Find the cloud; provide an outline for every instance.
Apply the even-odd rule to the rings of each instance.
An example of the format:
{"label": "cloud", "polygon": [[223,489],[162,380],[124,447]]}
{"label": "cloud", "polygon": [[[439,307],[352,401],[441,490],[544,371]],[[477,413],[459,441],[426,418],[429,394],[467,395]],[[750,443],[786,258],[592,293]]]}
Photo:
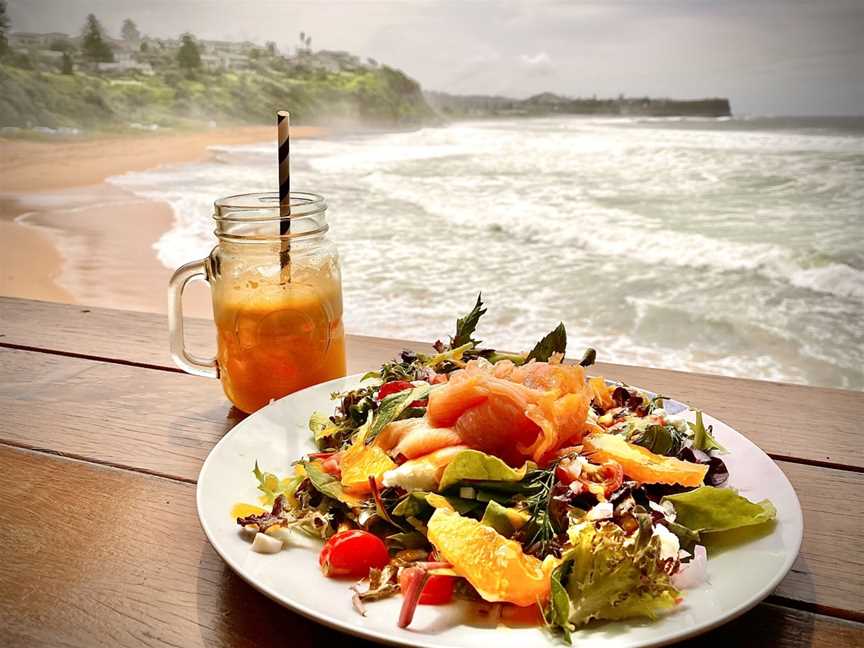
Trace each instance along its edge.
{"label": "cloud", "polygon": [[550,63],[551,60],[549,56],[544,50],[533,55],[523,54],[519,57],[522,62],[527,65],[532,66],[542,65]]}

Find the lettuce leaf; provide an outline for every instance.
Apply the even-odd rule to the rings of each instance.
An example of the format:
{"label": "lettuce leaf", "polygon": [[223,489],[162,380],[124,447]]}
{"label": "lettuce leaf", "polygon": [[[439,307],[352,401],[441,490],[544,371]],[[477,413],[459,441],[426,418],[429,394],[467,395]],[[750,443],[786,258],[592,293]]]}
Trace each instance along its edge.
{"label": "lettuce leaf", "polygon": [[327,415],[319,411],[314,411],[310,418],[308,426],[316,442],[322,439],[332,436],[340,431],[339,426],[332,422]]}
{"label": "lettuce leaf", "polygon": [[670,501],[676,509],[676,523],[698,533],[708,533],[722,531],[766,523],[776,518],[776,510],[769,499],[754,503],[729,488],[718,488],[710,486],[703,486],[693,490],[678,494],[665,496],[660,502]]}
{"label": "lettuce leaf", "polygon": [[[568,595],[569,603],[565,606],[554,586],[548,622],[561,629],[566,633],[594,619],[607,619],[611,620],[642,616],[654,619],[660,612],[674,608],[680,592],[672,585],[661,563],[659,539],[652,536],[649,523],[629,537],[615,523],[605,522],[598,524],[580,524],[570,529],[569,535],[572,548],[564,553],[560,566],[553,572]],[[562,624],[565,609],[567,613],[567,622]]]}
{"label": "lettuce leaf", "polygon": [[524,478],[528,469],[527,463],[517,470],[512,468],[500,459],[477,450],[465,450],[455,455],[443,472],[438,491],[442,492],[454,485],[466,480],[475,480],[513,482],[518,482]]}
{"label": "lettuce leaf", "polygon": [[701,411],[696,411],[696,423],[687,422],[694,434],[693,439],[693,445],[696,449],[708,452],[715,449],[722,452],[726,452],[725,448],[716,441],[712,435],[712,426],[706,428],[703,423]]}

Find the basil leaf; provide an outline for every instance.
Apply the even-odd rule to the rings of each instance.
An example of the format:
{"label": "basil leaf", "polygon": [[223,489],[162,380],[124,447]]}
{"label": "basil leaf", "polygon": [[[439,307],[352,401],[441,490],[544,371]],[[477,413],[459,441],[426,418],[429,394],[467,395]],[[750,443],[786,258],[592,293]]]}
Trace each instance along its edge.
{"label": "basil leaf", "polygon": [[535,360],[541,362],[545,362],[549,360],[554,352],[564,354],[566,350],[567,341],[566,330],[563,323],[559,323],[557,327],[541,339],[529,353],[525,361]]}
{"label": "basil leaf", "polygon": [[476,328],[480,318],[486,312],[481,299],[483,293],[479,293],[477,299],[475,306],[467,315],[462,318],[457,319],[456,334],[451,340],[451,348],[458,347],[470,343],[476,345],[480,342],[471,338]]}

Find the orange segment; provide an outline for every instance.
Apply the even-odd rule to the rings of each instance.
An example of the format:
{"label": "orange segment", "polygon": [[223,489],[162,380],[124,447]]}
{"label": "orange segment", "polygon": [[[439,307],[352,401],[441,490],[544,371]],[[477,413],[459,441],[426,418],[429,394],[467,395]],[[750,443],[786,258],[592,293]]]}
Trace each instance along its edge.
{"label": "orange segment", "polygon": [[396,465],[390,458],[384,450],[377,446],[366,446],[361,442],[350,447],[344,454],[340,463],[342,486],[353,493],[366,493],[371,491],[368,479],[371,475],[379,482],[383,473],[396,467]]}
{"label": "orange segment", "polygon": [[627,442],[619,436],[608,434],[593,434],[583,439],[584,453],[595,462],[614,461],[619,463],[628,477],[644,483],[677,484],[694,487],[700,486],[708,469],[707,465],[698,464],[655,454],[644,448]]}
{"label": "orange segment", "polygon": [[542,562],[533,556],[524,554],[519,543],[501,536],[493,529],[471,518],[463,517],[449,508],[437,508],[428,522],[428,539],[436,547],[442,559],[452,564],[456,573],[468,580],[485,600],[492,602],[507,602],[522,606],[533,605],[548,598],[550,587],[550,573],[555,561]]}
{"label": "orange segment", "polygon": [[594,400],[604,411],[613,407],[614,403],[612,396],[612,391],[606,383],[603,377],[591,377],[588,382],[594,396]]}

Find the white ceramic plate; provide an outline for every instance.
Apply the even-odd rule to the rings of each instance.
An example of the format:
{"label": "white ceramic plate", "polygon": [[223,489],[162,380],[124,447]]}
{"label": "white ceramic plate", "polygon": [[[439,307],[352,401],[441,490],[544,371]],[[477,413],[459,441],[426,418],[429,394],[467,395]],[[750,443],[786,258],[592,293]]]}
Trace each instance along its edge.
{"label": "white ceramic plate", "polygon": [[[273,556],[252,552],[229,513],[236,502],[256,502],[258,492],[251,471],[256,458],[264,470],[287,475],[294,460],[314,449],[306,423],[313,410],[332,412],[331,392],[354,388],[359,383],[359,374],[317,385],[274,402],[238,424],[212,449],[200,472],[197,488],[197,505],[200,522],[209,541],[229,566],[254,587],[276,601],[312,619],[345,632],[383,642],[433,648],[452,646],[484,648],[523,648],[527,645],[554,645],[550,637],[537,627],[494,626],[472,614],[468,602],[445,606],[419,606],[409,630],[396,627],[401,596],[368,604],[368,616],[362,617],[353,610],[348,582],[324,578],[318,567],[320,544],[296,533],[297,544]],[[719,420],[704,416],[706,425],[713,424],[716,438],[731,452],[723,458],[730,471],[730,484],[751,500],[771,499],[779,514],[775,526],[747,534],[736,543],[709,544],[709,583],[685,593],[685,599],[676,611],[655,622],[639,620],[591,625],[574,633],[574,644],[598,646],[652,646],[665,644],[707,631],[745,612],[769,594],[790,569],[799,551],[803,530],[802,515],[796,494],[784,474],[758,447]]]}

